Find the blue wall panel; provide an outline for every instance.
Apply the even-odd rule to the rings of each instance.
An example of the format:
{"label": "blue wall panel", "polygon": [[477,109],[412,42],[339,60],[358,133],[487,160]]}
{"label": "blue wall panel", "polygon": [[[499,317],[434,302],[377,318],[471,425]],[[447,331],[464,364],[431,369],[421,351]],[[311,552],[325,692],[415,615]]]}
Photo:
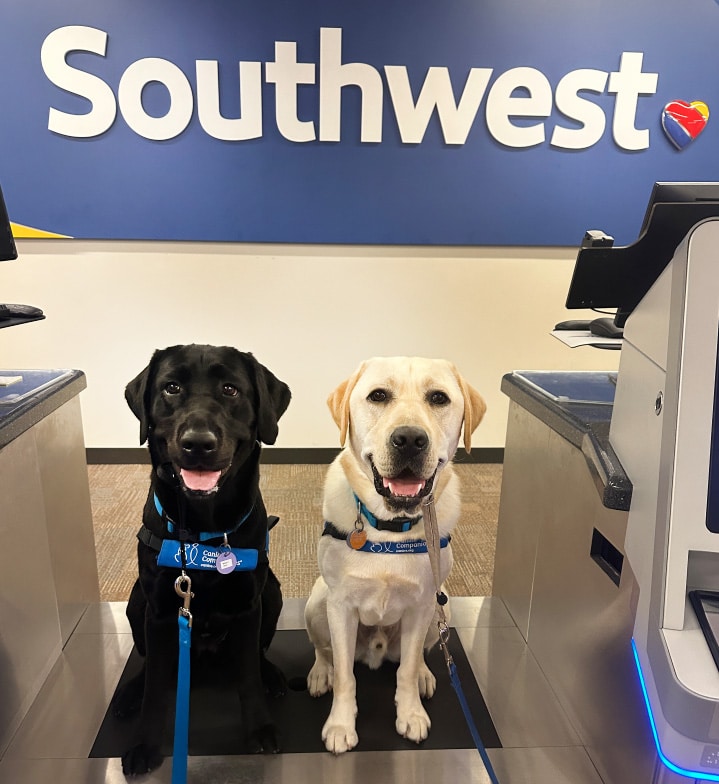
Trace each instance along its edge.
{"label": "blue wall panel", "polygon": [[[0,27],[4,34],[0,84],[0,178],[13,222],[78,238],[153,239],[280,242],[494,245],[578,245],[585,229],[601,228],[626,245],[636,238],[651,187],[656,180],[719,180],[719,133],[711,116],[700,134],[680,148],[661,127],[665,106],[675,100],[697,105],[687,110],[703,117],[719,105],[719,4],[713,0],[584,0],[368,1],[358,4],[272,0],[155,0],[151,3],[134,0],[27,0],[0,6]],[[202,121],[197,106],[212,107],[211,92],[198,87],[197,61],[217,62],[219,106],[205,112],[238,119],[242,106],[243,126],[225,123],[226,133],[242,136],[254,124],[253,138],[217,138],[221,122]],[[104,41],[101,54],[87,44],[90,39]],[[249,86],[240,91],[240,61]]]}

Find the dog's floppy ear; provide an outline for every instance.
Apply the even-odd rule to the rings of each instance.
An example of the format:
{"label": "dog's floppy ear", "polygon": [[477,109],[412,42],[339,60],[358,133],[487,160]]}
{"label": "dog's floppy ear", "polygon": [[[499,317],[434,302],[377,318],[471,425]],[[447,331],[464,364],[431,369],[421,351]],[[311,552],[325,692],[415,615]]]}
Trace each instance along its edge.
{"label": "dog's floppy ear", "polygon": [[247,354],[254,377],[258,398],[258,437],[261,442],[271,445],[275,443],[279,432],[278,421],[289,405],[291,398],[291,392],[287,384],[281,381],[268,369],[256,360],[252,354]]}
{"label": "dog's floppy ear", "polygon": [[327,400],[327,404],[334,420],[340,431],[340,446],[344,447],[350,423],[350,417],[349,402],[350,396],[357,382],[364,371],[366,363],[362,362],[358,369],[347,379],[340,384],[330,395]]}
{"label": "dog's floppy ear", "polygon": [[473,432],[477,428],[484,416],[486,411],[486,404],[479,392],[466,382],[457,369],[453,367],[454,374],[460,386],[464,400],[464,412],[463,429],[465,450],[468,454],[471,450],[471,437]]}
{"label": "dog's floppy ear", "polygon": [[149,364],[131,381],[127,385],[125,389],[125,399],[130,409],[140,422],[140,444],[144,444],[147,439],[150,425],[150,415],[149,411],[150,405],[149,394],[150,380],[152,372],[158,352],[155,352]]}

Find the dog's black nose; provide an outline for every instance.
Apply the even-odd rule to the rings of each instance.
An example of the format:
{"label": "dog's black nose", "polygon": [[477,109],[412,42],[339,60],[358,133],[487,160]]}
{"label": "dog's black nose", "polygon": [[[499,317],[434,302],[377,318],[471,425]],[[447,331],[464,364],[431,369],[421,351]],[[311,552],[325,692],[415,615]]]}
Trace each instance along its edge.
{"label": "dog's black nose", "polygon": [[406,457],[411,457],[423,451],[427,448],[429,441],[427,434],[423,429],[411,426],[402,426],[395,429],[390,436],[390,442],[396,450]]}
{"label": "dog's black nose", "polygon": [[217,449],[218,445],[218,441],[216,435],[209,430],[189,428],[185,431],[180,440],[180,445],[183,451],[189,456],[199,458],[209,455]]}

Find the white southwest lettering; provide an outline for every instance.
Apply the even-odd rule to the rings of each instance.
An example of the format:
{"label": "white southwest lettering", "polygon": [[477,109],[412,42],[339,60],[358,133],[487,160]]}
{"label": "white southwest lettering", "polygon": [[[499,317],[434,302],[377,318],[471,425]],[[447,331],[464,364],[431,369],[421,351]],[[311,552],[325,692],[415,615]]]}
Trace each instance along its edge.
{"label": "white southwest lettering", "polygon": [[240,118],[225,118],[220,112],[219,65],[217,61],[196,61],[198,118],[202,127],[212,137],[226,141],[240,141],[262,137],[262,104],[261,81],[261,62],[239,62],[240,98]]}
{"label": "white southwest lettering", "polygon": [[299,142],[313,141],[315,137],[314,123],[310,121],[300,121],[297,116],[297,108],[298,84],[315,84],[315,64],[297,63],[296,42],[275,42],[275,61],[266,63],[266,82],[275,84],[275,112],[278,129],[282,135],[290,141]]}
{"label": "white southwest lettering", "polygon": [[323,28],[320,32],[320,70],[319,119],[320,141],[340,142],[341,89],[346,86],[356,86],[360,88],[362,97],[361,130],[360,138],[362,142],[382,142],[382,121],[383,87],[381,76],[375,68],[365,63],[341,64],[341,28]]}
{"label": "white southwest lettering", "polygon": [[79,138],[94,137],[107,131],[114,122],[117,108],[112,89],[100,78],[68,65],[65,61],[67,54],[76,50],[98,55],[105,57],[107,42],[107,33],[90,27],[71,26],[52,31],[45,40],[41,50],[41,62],[44,72],[54,85],[89,100],[92,111],[81,115],[68,114],[50,107],[48,129],[58,134]]}
{"label": "white southwest lettering", "polygon": [[651,95],[656,92],[658,81],[658,74],[641,72],[643,55],[639,53],[622,53],[619,71],[610,74],[609,79],[608,92],[616,95],[613,129],[613,136],[617,145],[628,150],[637,150],[646,149],[649,145],[649,129],[637,130],[634,126],[637,104],[639,95]]}
{"label": "white southwest lettering", "polygon": [[431,116],[436,107],[445,142],[449,144],[464,144],[475,118],[493,69],[472,68],[460,100],[459,107],[455,104],[452,86],[448,69],[443,67],[430,67],[415,105],[413,99],[406,66],[385,66],[385,71],[402,141],[406,143],[421,143]]}
{"label": "white southwest lettering", "polygon": [[608,76],[607,72],[591,69],[579,69],[569,73],[560,80],[555,91],[555,102],[558,110],[567,117],[575,120],[581,127],[577,129],[569,129],[562,126],[555,127],[551,140],[553,146],[568,149],[583,149],[591,146],[599,141],[603,134],[606,126],[606,118],[601,107],[579,96],[579,92],[592,92],[598,95],[604,91]]}
{"label": "white southwest lettering", "polygon": [[[551,129],[550,143],[554,148],[580,150],[596,144],[605,132],[607,119],[603,108],[587,96],[614,95],[612,134],[618,148],[635,151],[649,148],[649,130],[635,128],[639,98],[656,93],[659,74],[642,72],[643,53],[622,52],[618,70],[610,73],[594,69],[575,69],[560,79],[554,90],[544,73],[532,67],[516,67],[495,76],[492,68],[470,68],[458,102],[448,67],[430,66],[415,101],[406,65],[385,65],[382,73],[367,63],[342,63],[342,28],[321,28],[319,64],[298,62],[297,42],[275,42],[275,60],[264,63],[264,83],[274,85],[276,124],[281,136],[294,143],[341,141],[342,92],[345,87],[358,87],[361,95],[360,142],[381,143],[385,80],[402,144],[421,144],[435,111],[446,144],[465,145],[484,99],[486,127],[494,140],[509,148],[527,148],[545,143],[553,108],[563,116]],[[218,61],[201,59],[195,63],[195,85],[177,65],[165,59],[149,57],[132,62],[123,72],[116,91],[101,78],[66,61],[72,51],[106,58],[108,33],[91,27],[76,25],[57,28],[46,37],[41,50],[41,64],[50,83],[89,102],[88,112],[77,114],[49,108],[48,130],[74,139],[99,136],[111,128],[119,112],[129,127],[141,137],[158,141],[174,139],[188,127],[196,105],[200,125],[210,137],[225,141],[241,141],[263,137],[263,62],[239,61],[240,117],[226,117],[221,113]],[[165,87],[171,100],[165,116],[149,116],[143,105],[143,89],[153,82]],[[298,117],[298,98],[301,87],[317,85],[320,111],[316,120]]]}

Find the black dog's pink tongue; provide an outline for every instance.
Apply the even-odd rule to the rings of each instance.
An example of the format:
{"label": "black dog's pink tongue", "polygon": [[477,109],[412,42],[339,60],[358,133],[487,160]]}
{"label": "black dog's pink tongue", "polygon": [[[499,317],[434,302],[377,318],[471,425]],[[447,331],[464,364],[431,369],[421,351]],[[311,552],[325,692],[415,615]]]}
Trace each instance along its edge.
{"label": "black dog's pink tongue", "polygon": [[181,469],[181,476],[185,485],[189,490],[198,491],[209,491],[215,488],[221,476],[221,471],[196,471],[185,469]]}

